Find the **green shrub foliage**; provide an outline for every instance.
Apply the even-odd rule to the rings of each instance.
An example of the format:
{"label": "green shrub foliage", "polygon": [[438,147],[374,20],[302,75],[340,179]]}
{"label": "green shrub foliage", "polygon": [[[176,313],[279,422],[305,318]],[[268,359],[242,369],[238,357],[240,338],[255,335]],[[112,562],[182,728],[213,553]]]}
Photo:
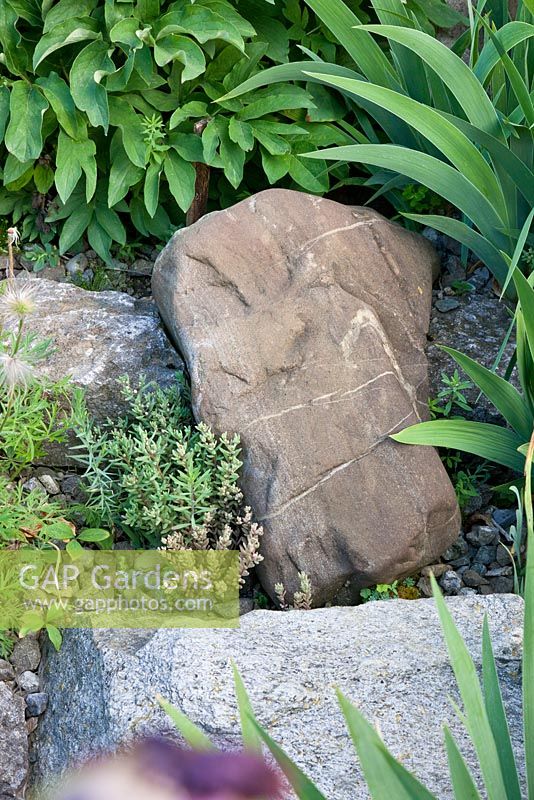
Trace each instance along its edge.
{"label": "green shrub foliage", "polygon": [[[329,123],[342,117],[347,106],[324,87],[285,85],[250,92],[239,100],[216,101],[266,66],[286,63],[302,45],[322,58],[335,59],[337,48],[332,35],[303,3],[291,0],[271,4],[265,0],[199,0],[195,2],[159,0],[2,0],[0,7],[0,162],[3,166],[0,212],[20,225],[25,239],[51,240],[58,231],[61,254],[74,247],[85,234],[92,248],[105,260],[109,260],[112,243],[125,244],[130,221],[141,236],[165,240],[182,222],[195,193],[195,161],[212,167],[212,187],[218,207],[281,180],[313,193],[324,193],[330,184],[326,162],[310,162],[299,155],[320,145],[343,144],[347,136]],[[244,167],[248,161],[247,184],[243,183]]]}
{"label": "green shrub foliage", "polygon": [[133,387],[126,377],[120,382],[129,411],[122,417],[99,426],[86,417],[77,430],[81,442],[79,460],[86,467],[85,478],[88,495],[88,508],[96,512],[95,521],[124,531],[135,547],[158,546],[168,550],[201,549],[240,550],[242,579],[248,574],[248,570],[261,560],[258,550],[262,529],[253,522],[250,507],[245,507],[243,495],[238,484],[242,463],[239,437],[222,434],[219,438],[204,424],[195,425],[191,416],[188,387],[182,379],[176,386],[165,389],[141,380],[139,387]]}

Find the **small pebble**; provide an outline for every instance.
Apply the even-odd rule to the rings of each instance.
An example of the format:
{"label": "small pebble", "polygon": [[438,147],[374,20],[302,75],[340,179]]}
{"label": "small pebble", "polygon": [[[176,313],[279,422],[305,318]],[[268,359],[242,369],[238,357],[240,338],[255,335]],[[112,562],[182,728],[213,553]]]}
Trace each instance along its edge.
{"label": "small pebble", "polygon": [[486,545],[479,548],[475,559],[483,564],[489,565],[495,560],[497,548],[492,545]]}
{"label": "small pebble", "polygon": [[4,682],[14,680],[15,674],[12,665],[7,661],[3,659],[0,659],[0,681]]}
{"label": "small pebble", "polygon": [[449,570],[443,574],[443,575],[439,581],[439,583],[445,594],[452,595],[458,594],[459,591],[462,587],[462,582],[460,577],[454,570]]}
{"label": "small pebble", "polygon": [[498,546],[496,554],[496,560],[498,564],[503,566],[511,564],[511,558],[509,553],[507,549],[503,546]]}
{"label": "small pebble", "polygon": [[18,675],[17,680],[18,685],[22,691],[30,693],[38,692],[39,686],[39,679],[37,675],[33,672],[29,671],[24,671]]}
{"label": "small pebble", "polygon": [[443,555],[443,559],[448,562],[450,562],[463,556],[468,553],[468,546],[465,540],[461,534],[456,541],[447,549]]}
{"label": "small pebble", "polygon": [[497,544],[499,540],[499,534],[497,530],[489,526],[475,525],[466,535],[467,541],[471,544],[478,547],[486,545]]}
{"label": "small pebble", "polygon": [[68,260],[65,265],[65,271],[72,277],[77,275],[81,275],[88,266],[88,257],[83,253],[79,253]]}
{"label": "small pebble", "polygon": [[456,309],[461,305],[458,300],[454,298],[450,297],[446,297],[435,302],[435,306],[438,311],[442,313],[446,313]]}
{"label": "small pebble", "polygon": [[502,576],[490,580],[490,585],[493,592],[498,593],[513,593],[514,587],[514,582],[512,577],[508,577]]}
{"label": "small pebble", "polygon": [[477,594],[477,590],[473,588],[464,586],[458,591],[458,595],[461,596],[466,596],[475,595]]}
{"label": "small pebble", "polygon": [[462,567],[466,567],[470,565],[471,561],[469,555],[465,555],[460,558],[449,561],[448,564],[456,569]]}
{"label": "small pebble", "polygon": [[481,576],[480,574],[473,570],[466,570],[462,575],[462,579],[467,587],[477,588],[477,587],[488,583],[485,577]]}
{"label": "small pebble", "polygon": [[431,573],[437,579],[443,575],[449,568],[448,564],[439,563],[437,564],[429,565],[424,567],[421,571],[421,575],[425,577],[429,577]]}
{"label": "small pebble", "polygon": [[474,561],[471,566],[471,569],[478,573],[479,575],[484,576],[486,575],[487,570],[487,566],[479,562]]}
{"label": "small pebble", "polygon": [[37,692],[26,695],[26,712],[28,717],[37,717],[43,714],[46,709],[48,702],[48,694],[44,692]]}
{"label": "small pebble", "polygon": [[516,513],[515,509],[494,509],[492,516],[495,523],[506,529],[508,528],[516,522]]}
{"label": "small pebble", "polygon": [[22,486],[23,490],[29,493],[33,491],[39,491],[44,494],[46,494],[46,490],[42,483],[35,477],[32,477],[24,482]]}
{"label": "small pebble", "polygon": [[513,575],[513,566],[502,566],[504,567],[493,568],[489,569],[486,574],[487,579],[488,578],[505,576],[509,576]]}
{"label": "small pebble", "polygon": [[38,718],[36,717],[29,717],[26,721],[26,731],[28,736],[29,736],[36,730],[38,723]]}
{"label": "small pebble", "polygon": [[16,641],[9,659],[14,668],[16,673],[28,671],[34,671],[38,668],[41,658],[40,648],[37,640],[28,636]]}
{"label": "small pebble", "polygon": [[56,481],[51,475],[47,474],[43,474],[38,478],[41,484],[49,495],[58,495],[60,492],[60,487]]}

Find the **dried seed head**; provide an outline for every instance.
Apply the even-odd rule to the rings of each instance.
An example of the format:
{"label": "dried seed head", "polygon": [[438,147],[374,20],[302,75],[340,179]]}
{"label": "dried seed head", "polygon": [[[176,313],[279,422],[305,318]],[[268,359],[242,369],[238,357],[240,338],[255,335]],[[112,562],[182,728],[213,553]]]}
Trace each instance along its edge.
{"label": "dried seed head", "polygon": [[36,307],[35,300],[35,288],[29,283],[18,283],[9,281],[5,292],[0,295],[0,316],[4,316],[13,319],[17,321],[34,312]]}
{"label": "dried seed head", "polygon": [[18,245],[20,238],[20,233],[16,227],[10,227],[7,231],[7,237],[9,245]]}
{"label": "dried seed head", "polygon": [[18,386],[26,386],[30,383],[34,376],[34,369],[32,365],[18,355],[13,356],[7,353],[0,353],[0,384],[4,386],[10,393]]}

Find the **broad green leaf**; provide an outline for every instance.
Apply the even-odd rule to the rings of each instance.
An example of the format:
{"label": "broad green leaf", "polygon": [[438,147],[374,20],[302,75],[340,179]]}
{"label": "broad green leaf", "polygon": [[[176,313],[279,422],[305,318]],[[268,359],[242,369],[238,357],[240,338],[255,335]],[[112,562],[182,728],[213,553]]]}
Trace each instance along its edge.
{"label": "broad green leaf", "polygon": [[197,101],[190,101],[174,111],[169,122],[169,127],[171,130],[175,128],[183,122],[191,118],[199,118],[207,116],[207,105],[205,102]]}
{"label": "broad green leaf", "polygon": [[9,117],[10,111],[10,92],[7,86],[0,86],[0,141],[3,141],[4,135]]}
{"label": "broad green leaf", "polygon": [[39,39],[34,51],[33,60],[33,69],[35,71],[41,62],[58,49],[74,43],[101,38],[96,20],[89,17],[81,17],[67,20],[57,25],[51,30]]}
{"label": "broad green leaf", "polygon": [[271,89],[262,90],[252,97],[253,101],[246,105],[239,113],[240,120],[250,120],[270,114],[290,109],[307,108],[313,106],[310,96],[306,90],[296,86],[289,85],[274,93]]}
{"label": "broad green leaf", "polygon": [[389,144],[379,145],[352,145],[322,150],[315,153],[306,153],[307,157],[312,158],[363,163],[391,170],[407,176],[431,189],[449,201],[474,221],[483,234],[498,237],[498,230],[503,228],[504,222],[499,216],[491,203],[472,183],[451,166],[428,154]]}
{"label": "broad green leaf", "polygon": [[219,138],[220,146],[219,150],[221,163],[226,177],[235,189],[239,186],[243,178],[243,172],[246,154],[239,145],[232,141],[229,135],[228,128],[228,121],[220,117],[218,123],[217,133]]}
{"label": "broad green leaf", "polygon": [[84,552],[83,548],[80,543],[76,540],[72,540],[67,543],[66,547],[66,551],[68,555],[74,558],[78,557]]}
{"label": "broad green leaf", "polygon": [[171,147],[175,149],[178,154],[186,161],[193,162],[203,162],[204,158],[204,154],[202,140],[200,136],[187,133],[177,132],[169,133],[168,141]]}
{"label": "broad green leaf", "polygon": [[34,167],[33,166],[33,162],[29,162],[29,167],[27,164],[23,165],[18,162],[10,153],[6,161],[6,168],[9,162],[19,165],[17,172],[20,173],[18,178],[9,181],[4,174],[4,185],[8,190],[10,194],[14,194],[18,192],[28,184],[32,180]]}
{"label": "broad green leaf", "polygon": [[475,664],[450,614],[433,575],[431,575],[433,593],[449,655],[464,707],[465,720],[470,737],[476,751],[489,800],[504,800],[507,795],[496,744],[487,714]]}
{"label": "broad green leaf", "polygon": [[189,719],[186,715],[158,694],[156,697],[157,702],[169,717],[175,726],[177,730],[191,747],[197,750],[215,750],[214,746],[208,737],[193,723]]}
{"label": "broad green leaf", "polygon": [[54,183],[54,176],[55,178],[54,170],[47,164],[38,163],[35,168],[33,177],[34,177],[35,186],[38,192],[46,195]]}
{"label": "broad green leaf", "polygon": [[344,716],[370,792],[372,800],[437,800],[434,796],[409,772],[390,754],[377,732],[356,707],[338,690],[337,694],[339,703]]}
{"label": "broad green leaf", "polygon": [[101,542],[106,540],[111,537],[109,531],[103,529],[95,528],[84,528],[78,535],[78,540],[86,542]]}
{"label": "broad green leaf", "polygon": [[240,50],[244,52],[244,43],[243,38],[236,27],[229,21],[225,20],[222,16],[208,8],[195,4],[184,5],[180,10],[171,11],[161,16],[154,25],[153,32],[157,42],[171,34],[179,33],[192,35],[199,43],[204,44],[212,40],[222,40],[232,44]]}
{"label": "broad green leaf", "polygon": [[516,451],[525,441],[512,431],[493,424],[475,422],[464,420],[450,420],[436,420],[420,423],[407,428],[402,431],[391,436],[395,441],[405,444],[452,448],[473,454],[506,466],[518,472],[523,472],[525,459]]}
{"label": "broad green leaf", "polygon": [[97,202],[95,209],[95,218],[99,225],[112,240],[123,246],[126,242],[126,232],[124,227],[117,212],[101,202]]}
{"label": "broad green leaf", "polygon": [[108,43],[100,41],[95,41],[88,45],[78,54],[73,63],[70,72],[70,83],[72,95],[76,105],[81,111],[85,111],[90,122],[95,127],[102,126],[106,133],[109,125],[109,112],[107,92],[101,81],[104,76],[115,71],[115,65],[108,55]]}
{"label": "broad green leaf", "polygon": [[66,133],[75,140],[80,134],[75,105],[68,84],[53,71],[45,77],[38,78],[37,83],[41,88],[44,94],[55,114],[59,123]]}
{"label": "broad green leaf", "polygon": [[289,169],[289,164],[286,156],[272,155],[267,151],[261,147],[262,166],[268,180],[271,185],[277,182],[287,174]]}
{"label": "broad green leaf", "polygon": [[59,243],[60,254],[63,254],[79,241],[87,229],[93,215],[93,208],[87,205],[79,205],[67,218],[62,228]]}
{"label": "broad green leaf", "polygon": [[127,194],[130,188],[139,182],[142,178],[144,174],[144,170],[140,167],[133,164],[126,153],[122,143],[122,135],[120,130],[115,133],[112,141],[110,151],[110,160],[111,164],[109,177],[108,194],[108,206],[113,207],[123,199]]}
{"label": "broad green leaf", "polygon": [[288,140],[274,132],[269,122],[262,120],[253,120],[250,125],[254,136],[267,151],[272,155],[284,155],[291,153],[291,146]]}
{"label": "broad green leaf", "polygon": [[25,162],[38,158],[41,153],[43,145],[42,134],[42,122],[44,114],[48,107],[48,102],[37,88],[25,81],[16,81],[12,86],[10,101],[10,117],[5,136],[5,145],[8,151],[20,161]]}
{"label": "broad green leaf", "polygon": [[96,158],[96,145],[92,140],[78,141],[72,139],[61,130],[58,137],[55,182],[62,203],[66,203],[79,182],[83,170],[86,177],[86,202],[90,201],[94,195],[96,188],[97,175]]}
{"label": "broad green leaf", "polygon": [[233,26],[237,29],[242,37],[254,37],[256,33],[255,29],[249,21],[239,14],[235,7],[225,0],[202,0],[201,5],[209,8],[223,18],[231,22]]}
{"label": "broad green leaf", "polygon": [[181,76],[181,81],[186,82],[192,80],[205,72],[206,64],[204,53],[198,44],[191,39],[185,36],[177,34],[171,34],[162,39],[158,40],[154,48],[154,58],[159,67],[164,66],[172,61],[180,61],[184,66]]}
{"label": "broad green leaf", "polygon": [[433,109],[406,96],[386,88],[361,81],[342,77],[321,75],[317,73],[309,72],[310,77],[321,78],[326,83],[351,94],[371,101],[399,117],[412,127],[416,129],[441,151],[458,170],[492,202],[502,219],[507,219],[507,209],[501,187],[487,162],[478,150],[460,130]]}
{"label": "broad green leaf", "polygon": [[151,162],[148,166],[145,174],[144,191],[143,195],[145,207],[150,217],[154,217],[158,207],[159,197],[160,181],[162,166],[155,162]]}
{"label": "broad green leaf", "polygon": [[21,47],[21,36],[16,27],[17,19],[17,14],[14,10],[11,5],[6,2],[0,2],[0,43],[5,64],[10,73],[17,76],[24,76],[29,66],[27,53],[25,48]]}
{"label": "broad green leaf", "polygon": [[370,32],[384,36],[409,48],[424,60],[436,73],[449,89],[464,111],[468,119],[475,125],[499,139],[503,139],[501,127],[495,108],[481,85],[469,67],[445,45],[422,31],[397,26],[383,25],[365,25],[361,27]]}
{"label": "broad green leaf", "polygon": [[322,194],[328,190],[329,183],[327,166],[325,162],[317,161],[312,164],[297,154],[291,153],[285,157],[288,161],[288,170],[289,174],[298,185],[307,191],[318,194]]}
{"label": "broad green leaf", "polygon": [[147,147],[144,140],[145,135],[143,130],[141,118],[124,98],[109,96],[110,125],[120,128],[122,135],[122,140],[124,148],[131,162],[138,167],[144,168],[147,161]]}
{"label": "broad green leaf", "polygon": [[235,117],[232,117],[229,122],[228,132],[231,140],[240,146],[243,151],[247,152],[252,150],[254,146],[254,134],[252,126],[248,123],[240,120]]}
{"label": "broad green leaf", "polygon": [[481,800],[480,795],[477,789],[472,776],[447,726],[444,729],[445,741],[451,778],[455,800]]}
{"label": "broad green leaf", "polygon": [[30,169],[33,173],[34,166],[34,162],[33,160],[23,163],[9,153],[4,164],[4,169],[3,174],[4,180],[4,184],[12,184],[17,181]]}
{"label": "broad green leaf", "polygon": [[95,215],[93,215],[87,229],[87,238],[90,245],[105,263],[109,264],[111,260],[110,248],[112,243],[112,238],[96,219]]}
{"label": "broad green leaf", "polygon": [[98,4],[98,0],[57,0],[52,6],[43,16],[44,20],[43,33],[46,34],[59,24],[78,18],[88,17]]}
{"label": "broad green leaf", "polygon": [[310,70],[321,75],[321,79],[310,79],[313,81],[322,82],[322,75],[336,75],[356,79],[361,77],[356,71],[330,63],[322,63],[313,61],[303,61],[279,65],[263,70],[245,81],[234,89],[218,99],[219,102],[234,98],[264,86],[270,86],[277,83],[293,80],[307,80],[305,72]]}
{"label": "broad green leaf", "polygon": [[60,650],[62,643],[62,635],[59,629],[55,626],[50,624],[46,624],[45,629],[50,640],[56,651]]}
{"label": "broad green leaf", "polygon": [[170,190],[179,207],[185,212],[189,209],[193,201],[195,194],[196,171],[192,164],[184,160],[178,153],[173,150],[169,150],[166,155],[164,163],[164,173],[169,185]]}
{"label": "broad green leaf", "polygon": [[482,657],[484,697],[488,717],[498,753],[503,777],[507,792],[507,800],[521,800],[521,792],[515,759],[512,747],[509,728],[504,708],[490,635],[488,621],[485,614],[483,626],[483,642]]}
{"label": "broad green leaf", "polygon": [[134,17],[127,17],[117,22],[112,28],[109,35],[111,41],[126,44],[130,49],[135,50],[142,48],[144,44],[137,34],[143,26],[140,21]]}
{"label": "broad green leaf", "polygon": [[487,239],[460,220],[443,215],[402,214],[407,218],[429,226],[451,237],[467,247],[484,262],[501,285],[504,283],[508,269],[507,263],[501,252]]}
{"label": "broad green leaf", "polygon": [[500,377],[493,372],[464,354],[454,349],[442,345],[442,349],[455,359],[455,360],[477,386],[492,403],[523,441],[529,439],[534,426],[534,418],[525,401],[514,386],[508,381]]}
{"label": "broad green leaf", "polygon": [[243,746],[247,749],[262,754],[262,741],[256,728],[253,723],[254,715],[248,694],[235,663],[232,660],[232,667],[241,725]]}
{"label": "broad green leaf", "polygon": [[253,716],[251,720],[259,735],[268,748],[293,789],[299,800],[328,800],[304,773],[286,754],[282,749],[259,724]]}

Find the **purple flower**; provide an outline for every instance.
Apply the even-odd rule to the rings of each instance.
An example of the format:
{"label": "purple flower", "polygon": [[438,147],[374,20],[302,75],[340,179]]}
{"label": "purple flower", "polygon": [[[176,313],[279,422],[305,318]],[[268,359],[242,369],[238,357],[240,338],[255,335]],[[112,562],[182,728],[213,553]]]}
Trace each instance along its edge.
{"label": "purple flower", "polygon": [[144,776],[157,778],[162,776],[177,789],[184,793],[184,799],[199,800],[255,800],[259,798],[275,798],[279,796],[280,783],[276,775],[259,756],[244,752],[200,751],[182,749],[167,739],[149,739],[141,742],[136,748],[132,756],[135,766]]}
{"label": "purple flower", "polygon": [[277,775],[258,754],[243,752],[199,751],[184,749],[167,739],[155,738],[140,741],[132,750],[110,759],[104,758],[96,760],[71,777],[57,795],[57,800],[276,800],[280,798],[281,783]]}

